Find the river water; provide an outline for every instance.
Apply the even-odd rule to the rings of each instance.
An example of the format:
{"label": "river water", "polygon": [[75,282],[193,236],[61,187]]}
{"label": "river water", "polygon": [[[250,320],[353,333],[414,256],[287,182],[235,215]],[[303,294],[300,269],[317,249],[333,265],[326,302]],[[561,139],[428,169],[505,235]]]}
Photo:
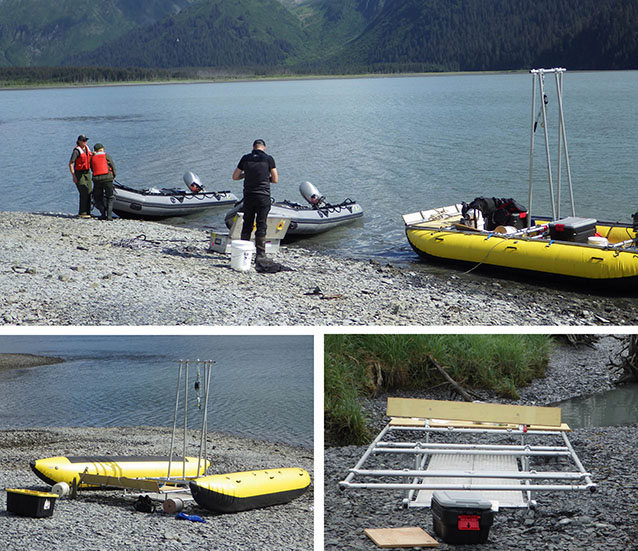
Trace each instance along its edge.
{"label": "river water", "polygon": [[[144,425],[172,427],[177,384],[178,360],[189,360],[189,428],[200,429],[202,410],[198,409],[194,385],[197,374],[196,360],[213,360],[208,415],[208,429],[266,440],[313,447],[313,340],[311,336],[21,336],[0,336],[0,352],[38,354],[65,358],[65,363],[24,369],[0,369],[0,427],[85,426],[131,426]],[[203,365],[200,369],[200,397],[203,401]],[[183,427],[183,416],[178,423]]]}
{"label": "river water", "polygon": [[[88,134],[90,146],[101,141],[117,163],[118,182],[131,186],[182,186],[182,174],[188,170],[198,174],[208,189],[231,190],[241,196],[241,186],[230,178],[240,156],[248,151],[254,138],[263,138],[277,163],[281,181],[273,189],[274,198],[303,201],[297,188],[304,179],[313,182],[331,203],[348,197],[362,203],[366,219],[351,226],[302,241],[304,246],[357,257],[409,263],[416,259],[404,236],[401,214],[485,196],[513,197],[527,205],[531,100],[531,77],[527,74],[476,75],[210,83],[0,91],[0,197],[0,210],[77,212],[77,195],[66,167],[78,133]],[[638,71],[616,72],[566,73],[564,80],[564,106],[577,215],[627,221],[638,208],[635,186],[638,163]],[[539,214],[549,212],[543,143],[536,142],[534,204]],[[186,219],[171,219],[165,223],[222,229],[224,208]],[[552,81],[547,82],[550,118],[557,113]]]}
{"label": "river water", "polygon": [[613,426],[635,425],[638,421],[638,384],[628,384],[608,391],[588,396],[575,398],[558,403],[554,405],[562,409],[562,420],[572,428],[583,428]]}

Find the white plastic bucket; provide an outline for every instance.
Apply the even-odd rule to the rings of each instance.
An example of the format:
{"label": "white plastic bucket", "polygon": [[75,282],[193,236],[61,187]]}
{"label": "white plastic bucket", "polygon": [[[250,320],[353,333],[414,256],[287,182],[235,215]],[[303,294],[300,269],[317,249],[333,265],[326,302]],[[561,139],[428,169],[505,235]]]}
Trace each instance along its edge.
{"label": "white plastic bucket", "polygon": [[588,237],[588,244],[593,245],[599,246],[603,247],[608,245],[608,239],[604,237],[596,236],[590,236],[592,237]]}
{"label": "white plastic bucket", "polygon": [[251,269],[253,256],[255,252],[255,245],[251,241],[237,240],[233,240],[231,243],[231,268],[238,271],[247,271]]}

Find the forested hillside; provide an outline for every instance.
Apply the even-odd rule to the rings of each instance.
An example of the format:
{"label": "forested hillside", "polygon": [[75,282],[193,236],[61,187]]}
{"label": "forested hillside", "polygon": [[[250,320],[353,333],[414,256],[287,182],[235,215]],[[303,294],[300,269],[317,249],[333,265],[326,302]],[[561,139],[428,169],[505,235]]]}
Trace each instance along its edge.
{"label": "forested hillside", "polygon": [[[638,0],[423,0],[103,0],[99,3],[79,3],[68,0],[0,0],[0,67],[39,66],[96,67],[152,70],[148,74],[158,74],[167,69],[196,77],[227,74],[258,75],[436,71],[520,70],[536,66],[563,65],[570,69],[638,69]],[[12,71],[4,70],[0,75],[6,77]]]}
{"label": "forested hillside", "polygon": [[74,52],[92,51],[105,41],[119,36],[131,29],[145,25],[167,15],[174,14],[196,0],[102,0],[98,2],[79,2],[75,0],[0,0],[0,67],[17,66],[58,65],[64,57]]}
{"label": "forested hillside", "polygon": [[638,2],[633,0],[481,0],[400,0],[387,3],[384,9],[365,32],[345,46],[339,54],[327,62],[345,72],[350,67],[364,67],[371,71],[393,67],[399,70],[409,67],[425,70],[507,70],[528,68],[535,65],[564,65],[573,69],[622,69],[638,67]]}
{"label": "forested hillside", "polygon": [[63,65],[86,65],[152,67],[252,67],[282,65],[290,57],[300,52],[304,46],[304,34],[299,20],[277,0],[208,0],[197,3],[173,17],[165,18],[142,29],[137,29],[114,41],[105,43],[99,50],[91,53],[69,56],[63,61]]}

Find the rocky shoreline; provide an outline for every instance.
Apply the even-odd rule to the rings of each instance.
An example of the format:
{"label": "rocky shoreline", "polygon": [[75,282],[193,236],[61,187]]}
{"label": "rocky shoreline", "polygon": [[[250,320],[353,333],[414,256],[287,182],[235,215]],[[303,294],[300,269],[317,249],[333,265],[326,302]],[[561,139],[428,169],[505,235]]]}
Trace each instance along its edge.
{"label": "rocky shoreline", "polygon": [[[313,454],[312,450],[209,432],[209,457],[212,463],[209,474],[281,467],[302,467],[311,475],[312,485],[304,495],[286,504],[232,514],[217,515],[190,503],[185,504],[184,513],[202,516],[206,523],[177,520],[174,514],[163,513],[161,505],[155,513],[139,513],[133,508],[137,495],[117,490],[81,490],[77,499],[61,498],[56,502],[52,517],[39,519],[18,516],[7,512],[4,503],[0,511],[0,528],[2,549],[8,551],[38,550],[65,551],[103,551],[107,549],[134,549],[138,551],[201,549],[232,551],[307,551],[313,548],[314,490]],[[2,488],[26,488],[48,491],[49,487],[30,471],[29,462],[34,459],[62,455],[167,455],[170,442],[170,429],[154,427],[119,427],[115,428],[45,428],[0,430],[0,477]],[[189,445],[196,449],[200,432],[189,433]]]}
{"label": "rocky shoreline", "polygon": [[[635,480],[637,461],[634,453],[638,444],[638,424],[631,426],[576,429],[568,436],[580,459],[598,486],[596,492],[538,492],[535,498],[539,504],[533,512],[522,509],[502,509],[496,514],[487,544],[462,546],[467,549],[547,551],[623,551],[638,548],[638,486]],[[418,526],[434,536],[430,509],[401,509],[403,495],[395,490],[339,490],[338,484],[366,450],[366,446],[328,447],[325,452],[325,519],[324,550],[329,551],[347,549],[358,551],[371,551],[379,548],[364,534],[364,528],[382,528]],[[592,348],[559,346],[560,354],[553,355],[546,378],[537,380],[521,392],[521,398],[517,403],[529,405],[547,405],[560,400],[611,388],[612,382],[606,362],[610,354],[619,349],[619,342],[611,337],[604,337]],[[365,408],[375,435],[387,423],[384,413],[387,395],[368,401]],[[440,391],[401,393],[407,397],[451,399]],[[486,393],[481,398],[491,401],[503,401]],[[441,542],[439,550],[456,548]]]}
{"label": "rocky shoreline", "polygon": [[101,325],[332,326],[426,326],[449,325],[498,326],[608,326],[635,325],[638,321],[638,305],[634,299],[596,295],[508,280],[480,277],[451,270],[435,273],[366,261],[344,259],[305,249],[298,244],[283,247],[274,259],[292,270],[271,274],[232,271],[227,255],[210,252],[208,232],[150,222],[118,219],[111,222],[76,218],[68,214],[48,213],[1,212],[0,225],[4,245],[0,251],[0,325],[20,325],[97,326]]}

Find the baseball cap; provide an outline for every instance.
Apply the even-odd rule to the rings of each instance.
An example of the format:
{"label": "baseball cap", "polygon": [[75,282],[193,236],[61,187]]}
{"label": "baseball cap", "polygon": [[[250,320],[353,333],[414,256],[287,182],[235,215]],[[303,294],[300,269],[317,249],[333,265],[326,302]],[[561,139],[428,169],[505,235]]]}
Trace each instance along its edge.
{"label": "baseball cap", "polygon": [[100,143],[96,143],[94,146],[94,150],[104,149],[104,146]]}
{"label": "baseball cap", "polygon": [[266,145],[264,140],[262,139],[258,139],[253,142],[253,147],[260,145],[265,147]]}
{"label": "baseball cap", "polygon": [[84,142],[88,141],[88,139],[86,135],[82,134],[78,136],[77,141],[84,141]]}

